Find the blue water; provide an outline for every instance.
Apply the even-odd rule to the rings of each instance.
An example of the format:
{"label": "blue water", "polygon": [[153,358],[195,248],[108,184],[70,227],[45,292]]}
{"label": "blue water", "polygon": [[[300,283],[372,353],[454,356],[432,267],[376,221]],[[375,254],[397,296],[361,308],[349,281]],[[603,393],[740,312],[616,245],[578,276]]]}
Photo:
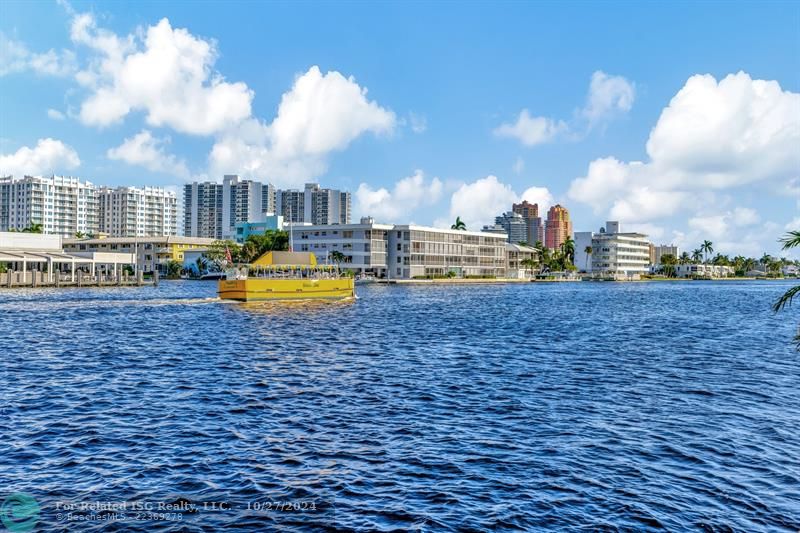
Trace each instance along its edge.
{"label": "blue water", "polygon": [[[0,291],[0,396],[0,498],[11,492],[28,492],[41,508],[36,531],[306,531],[626,530],[793,531],[800,529],[800,356],[790,341],[800,321],[800,307],[775,315],[769,305],[789,286],[788,282],[569,283],[490,286],[364,286],[357,302],[251,305],[217,302],[214,282],[166,282],[161,287]],[[66,517],[65,504],[111,502],[128,506],[122,513],[83,511]],[[198,505],[194,512],[158,511],[157,504]],[[151,512],[130,511],[134,502]]]}

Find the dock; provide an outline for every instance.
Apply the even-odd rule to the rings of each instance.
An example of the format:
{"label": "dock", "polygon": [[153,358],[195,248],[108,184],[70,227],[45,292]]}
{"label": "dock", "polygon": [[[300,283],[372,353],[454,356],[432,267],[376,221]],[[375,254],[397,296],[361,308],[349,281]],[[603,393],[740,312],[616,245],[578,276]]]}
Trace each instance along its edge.
{"label": "dock", "polygon": [[149,285],[158,286],[159,280],[158,272],[154,272],[150,278],[145,279],[141,271],[134,275],[125,273],[120,269],[116,274],[110,273],[87,273],[82,271],[74,272],[43,272],[34,270],[20,271],[8,271],[0,274],[0,289],[35,288],[96,287],[131,286],[142,286]]}

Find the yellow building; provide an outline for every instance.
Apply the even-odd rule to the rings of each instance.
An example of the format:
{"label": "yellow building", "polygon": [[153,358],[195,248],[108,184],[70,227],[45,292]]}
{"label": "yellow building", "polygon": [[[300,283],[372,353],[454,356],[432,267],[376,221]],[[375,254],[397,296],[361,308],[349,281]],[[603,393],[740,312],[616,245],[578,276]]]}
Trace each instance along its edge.
{"label": "yellow building", "polygon": [[166,274],[166,264],[172,260],[183,263],[184,251],[199,248],[207,248],[215,239],[174,236],[150,237],[105,237],[101,236],[97,238],[73,239],[63,239],[63,245],[65,252],[108,252],[131,253],[136,255],[137,268],[143,272],[151,272],[158,270],[160,274]]}

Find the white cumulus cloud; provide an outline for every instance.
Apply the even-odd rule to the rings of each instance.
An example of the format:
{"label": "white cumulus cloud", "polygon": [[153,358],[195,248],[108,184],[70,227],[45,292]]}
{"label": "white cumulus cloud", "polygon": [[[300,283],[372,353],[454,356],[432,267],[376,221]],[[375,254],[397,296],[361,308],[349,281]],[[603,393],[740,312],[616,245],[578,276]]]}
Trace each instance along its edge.
{"label": "white cumulus cloud", "polygon": [[598,159],[590,163],[586,176],[573,180],[568,193],[570,198],[592,206],[596,213],[609,212],[612,217],[637,221],[649,221],[698,207],[697,197],[709,191],[727,189],[750,183],[776,179],[785,180],[797,176],[800,163],[800,94],[783,91],[776,81],[754,80],[745,72],[727,76],[718,82],[710,75],[693,75],[663,111],[647,142],[648,162],[624,162],[611,157]]}
{"label": "white cumulus cloud", "polygon": [[327,156],[332,152],[341,151],[362,134],[371,133],[378,135],[392,133],[397,122],[396,114],[367,99],[367,90],[358,85],[353,77],[346,77],[335,71],[323,74],[316,65],[295,80],[294,86],[282,96],[276,117],[270,125],[253,118],[225,132],[216,142],[209,156],[212,174],[242,172],[254,175],[267,175],[280,184],[296,184],[322,173],[327,167]]}
{"label": "white cumulus cloud", "polygon": [[524,145],[533,146],[553,141],[560,137],[564,138],[579,139],[585,134],[582,130],[587,131],[596,125],[607,121],[631,110],[635,97],[635,85],[622,76],[609,75],[601,71],[595,71],[591,78],[588,95],[584,107],[575,111],[573,119],[569,122],[542,116],[532,116],[528,109],[522,109],[515,122],[503,123],[492,131],[495,136],[516,139]]}
{"label": "white cumulus cloud", "polygon": [[523,145],[532,146],[545,143],[551,141],[559,135],[568,131],[568,127],[566,123],[562,121],[558,121],[545,117],[541,117],[531,116],[529,109],[523,109],[514,123],[505,123],[496,128],[493,132],[495,136],[518,139]]}
{"label": "white cumulus cloud", "polygon": [[522,201],[527,201],[532,204],[538,204],[539,208],[539,214],[542,218],[546,217],[546,213],[550,206],[555,204],[554,198],[550,191],[545,187],[541,187],[531,186],[522,193],[521,198]]}
{"label": "white cumulus cloud", "polygon": [[635,88],[633,83],[621,76],[609,75],[601,71],[597,71],[592,74],[586,105],[581,111],[581,115],[586,118],[591,126],[616,114],[628,112],[632,108],[635,97]]}
{"label": "white cumulus cloud", "polygon": [[496,216],[511,209],[512,204],[518,201],[519,197],[508,184],[501,183],[493,174],[470,183],[462,184],[452,195],[450,205],[450,219],[455,220],[458,216],[464,221],[470,231],[478,231],[485,225],[493,224]]}
{"label": "white cumulus cloud", "polygon": [[374,189],[365,183],[361,183],[356,192],[357,210],[362,216],[371,216],[382,222],[398,222],[401,218],[405,219],[418,208],[435,204],[441,197],[443,189],[443,183],[436,176],[427,182],[421,170],[417,170],[413,175],[402,179],[395,183],[391,191],[385,188]]}
{"label": "white cumulus cloud", "polygon": [[65,119],[66,117],[64,113],[55,109],[49,108],[51,109],[47,109],[47,116],[52,119],[60,121]]}
{"label": "white cumulus cloud", "polygon": [[74,52],[67,50],[58,51],[51,49],[42,53],[31,52],[24,43],[7,37],[4,33],[0,31],[0,76],[29,70],[41,75],[61,77],[68,76],[74,73],[76,69],[76,58]]}
{"label": "white cumulus cloud", "polygon": [[14,153],[0,155],[0,174],[21,176],[26,175],[58,174],[75,168],[80,165],[80,160],[76,151],[61,141],[50,138],[38,139],[37,145],[33,148],[25,146],[20,148]]}
{"label": "white cumulus cloud", "polygon": [[132,165],[138,165],[155,172],[161,172],[181,177],[189,177],[189,171],[184,161],[179,159],[175,156],[166,152],[165,145],[169,143],[169,139],[156,138],[147,130],[143,130],[131,138],[127,138],[120,146],[107,150],[107,158],[114,160],[120,160]]}
{"label": "white cumulus cloud", "polygon": [[147,123],[153,126],[167,126],[179,132],[198,135],[209,135],[236,124],[250,116],[253,93],[243,82],[230,83],[212,69],[218,56],[215,42],[194,36],[187,29],[173,28],[166,18],[145,30],[140,38],[130,35],[123,37],[98,27],[92,14],[85,13],[74,16],[70,35],[75,43],[87,46],[99,56],[87,68],[79,72],[76,77],[91,93],[82,103],[79,116],[83,123],[96,126],[105,126],[120,121],[131,112],[138,110],[145,112]]}

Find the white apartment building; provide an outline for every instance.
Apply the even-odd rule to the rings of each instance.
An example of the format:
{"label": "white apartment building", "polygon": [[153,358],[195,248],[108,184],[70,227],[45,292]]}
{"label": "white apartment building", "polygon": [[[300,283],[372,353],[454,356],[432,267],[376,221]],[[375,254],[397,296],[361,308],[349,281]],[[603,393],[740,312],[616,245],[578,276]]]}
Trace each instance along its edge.
{"label": "white apartment building", "polygon": [[518,244],[506,243],[506,272],[505,277],[510,278],[522,279],[534,277],[533,276],[538,268],[534,268],[526,261],[539,259],[539,251],[532,247]]}
{"label": "white apartment building", "polygon": [[229,239],[235,237],[235,228],[237,223],[252,222],[262,222],[267,213],[271,214],[275,212],[276,190],[273,185],[244,179],[237,175],[225,175],[222,184],[222,238]]}
{"label": "white apartment building", "polygon": [[222,239],[223,205],[223,185],[213,182],[195,182],[184,186],[184,236]]}
{"label": "white apartment building", "polygon": [[[650,256],[650,243],[647,239],[647,235],[633,232],[627,233],[622,232],[618,221],[608,221],[605,226],[596,233],[586,232],[575,232],[575,254],[574,263],[579,269],[587,271],[595,275],[611,277],[621,280],[634,280],[649,272]],[[592,255],[587,255],[584,251],[587,245],[592,247]]]}
{"label": "white apartment building", "polygon": [[351,215],[351,196],[350,192],[333,189],[321,188],[317,183],[306,183],[304,190],[278,190],[276,197],[277,214],[282,215],[287,222],[308,223],[315,225],[349,224]]}
{"label": "white apartment building", "polygon": [[98,190],[99,220],[99,231],[107,234],[112,237],[148,237],[172,235],[177,235],[177,199],[175,193],[160,188],[150,187],[139,188],[133,187],[120,187],[114,188],[102,187]]}
{"label": "white apartment building", "polygon": [[720,278],[731,277],[735,275],[735,271],[733,267],[729,266],[705,264],[676,264],[675,270],[676,277],[685,278]]}
{"label": "white apartment building", "polygon": [[417,277],[444,275],[451,271],[458,277],[474,276],[488,276],[501,278],[505,276],[507,235],[491,233],[464,231],[409,225],[395,225],[389,232],[388,274],[390,279],[411,279]]}
{"label": "white apartment building", "polygon": [[264,216],[275,212],[277,191],[273,185],[245,179],[237,175],[225,175],[222,183],[210,182],[196,182],[184,185],[184,232],[186,236],[206,238],[229,239],[234,237],[237,223],[264,221]]}
{"label": "white apartment building", "polygon": [[393,225],[375,223],[371,218],[365,217],[357,224],[327,225],[293,226],[292,231],[293,250],[314,253],[319,263],[334,263],[330,256],[334,252],[341,252],[347,260],[340,266],[354,271],[359,274],[367,274],[380,278],[387,277],[388,234]]}
{"label": "white apartment building", "polygon": [[81,180],[75,177],[55,176],[48,177],[40,176],[26,176],[22,178],[16,178],[12,176],[0,177],[0,231],[20,230],[35,224],[41,224],[44,233],[70,237],[78,233],[94,233],[98,231],[98,211],[96,187],[90,182]]}

